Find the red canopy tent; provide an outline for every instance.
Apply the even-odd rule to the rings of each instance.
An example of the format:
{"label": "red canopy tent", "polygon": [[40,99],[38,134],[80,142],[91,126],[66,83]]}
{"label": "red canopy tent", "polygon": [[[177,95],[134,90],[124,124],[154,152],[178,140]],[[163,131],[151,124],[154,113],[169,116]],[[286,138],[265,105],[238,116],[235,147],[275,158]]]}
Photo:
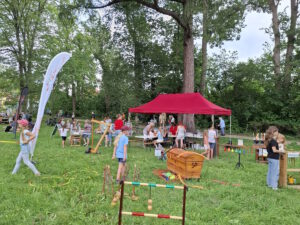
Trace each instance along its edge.
{"label": "red canopy tent", "polygon": [[231,116],[231,110],[223,108],[214,104],[206,99],[199,93],[182,93],[180,94],[161,94],[151,101],[143,105],[139,106],[135,108],[130,108],[129,111],[131,113],[154,114],[163,113],[186,114],[195,114],[218,115],[224,115]]}
{"label": "red canopy tent", "polygon": [[[153,114],[165,113],[174,114],[195,114],[216,115],[223,115],[230,116],[230,138],[231,136],[231,109],[226,109],[216,105],[209,101],[205,98],[199,93],[181,93],[179,94],[161,94],[151,101],[135,108],[130,108],[129,111],[130,113]],[[212,121],[214,122],[214,117],[212,117]]]}

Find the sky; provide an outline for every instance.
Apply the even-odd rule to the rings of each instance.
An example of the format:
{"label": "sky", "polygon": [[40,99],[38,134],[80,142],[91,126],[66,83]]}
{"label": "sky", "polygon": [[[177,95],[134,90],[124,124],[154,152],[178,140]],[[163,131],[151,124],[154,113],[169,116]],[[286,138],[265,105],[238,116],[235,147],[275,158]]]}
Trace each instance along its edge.
{"label": "sky", "polygon": [[[238,61],[246,61],[250,58],[257,58],[263,54],[264,44],[266,42],[272,44],[270,34],[266,34],[263,28],[268,28],[271,23],[271,14],[251,12],[253,13],[248,14],[245,19],[245,23],[246,27],[242,31],[240,35],[240,40],[236,41],[225,41],[222,47],[223,48],[229,51],[236,51],[238,54]],[[220,52],[219,48],[208,49],[208,53],[209,55]]]}
{"label": "sky", "polygon": [[[229,51],[236,51],[238,54],[238,61],[246,61],[251,58],[253,59],[261,56],[264,52],[264,43],[268,42],[272,48],[273,44],[270,35],[265,33],[264,29],[270,27],[272,20],[272,14],[252,12],[246,15],[245,22],[246,27],[242,29],[241,36],[240,40],[236,41],[226,41],[222,47],[223,48]],[[279,11],[283,11],[286,7],[289,15],[289,1],[283,0],[279,7]],[[209,55],[220,52],[220,49],[215,48],[207,50]]]}
{"label": "sky", "polygon": [[[226,49],[226,51],[236,51],[237,55],[238,61],[246,61],[251,58],[254,59],[260,57],[264,52],[264,44],[267,43],[273,48],[273,43],[270,35],[265,32],[264,28],[271,28],[272,16],[270,13],[247,12],[245,19],[245,26],[242,30],[240,36],[240,40],[236,41],[225,41],[221,49]],[[278,8],[279,13],[286,9],[288,15],[290,14],[289,9],[289,4],[290,4],[288,0],[282,0]],[[218,53],[222,50],[219,48],[209,48],[208,53],[210,56],[215,53]],[[199,40],[195,40],[195,45],[201,46],[201,39],[197,39]],[[104,11],[98,10],[99,14],[102,15]],[[163,17],[168,20],[172,18],[167,16]],[[112,32],[114,31],[114,27],[112,26]]]}

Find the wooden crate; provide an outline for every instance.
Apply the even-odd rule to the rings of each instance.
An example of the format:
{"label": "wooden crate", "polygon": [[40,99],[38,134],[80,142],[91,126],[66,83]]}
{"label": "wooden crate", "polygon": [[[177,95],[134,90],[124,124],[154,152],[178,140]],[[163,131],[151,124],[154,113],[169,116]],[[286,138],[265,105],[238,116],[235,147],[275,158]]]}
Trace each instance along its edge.
{"label": "wooden crate", "polygon": [[172,148],[174,149],[169,150],[167,154],[167,164],[168,170],[172,171],[174,173],[179,174],[182,178],[186,179],[187,178],[200,178],[202,167],[204,160],[204,156],[194,152],[186,151],[182,149],[176,148]]}

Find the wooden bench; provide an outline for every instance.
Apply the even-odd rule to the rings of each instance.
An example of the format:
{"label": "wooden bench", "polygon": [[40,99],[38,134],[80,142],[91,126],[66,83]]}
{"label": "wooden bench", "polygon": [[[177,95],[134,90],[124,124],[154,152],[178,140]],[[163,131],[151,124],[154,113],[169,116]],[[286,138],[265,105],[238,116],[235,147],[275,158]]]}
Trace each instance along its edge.
{"label": "wooden bench", "polygon": [[9,119],[5,117],[0,117],[0,123],[5,124],[9,124]]}
{"label": "wooden bench", "polygon": [[71,135],[70,138],[70,146],[81,146],[81,135]]}

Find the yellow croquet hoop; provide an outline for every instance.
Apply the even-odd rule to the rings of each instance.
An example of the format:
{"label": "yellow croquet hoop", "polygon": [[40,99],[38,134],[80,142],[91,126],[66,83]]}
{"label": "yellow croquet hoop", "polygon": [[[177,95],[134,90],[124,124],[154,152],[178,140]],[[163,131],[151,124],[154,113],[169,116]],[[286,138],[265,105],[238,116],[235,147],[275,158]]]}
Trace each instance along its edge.
{"label": "yellow croquet hoop", "polygon": [[205,188],[202,186],[190,185],[186,184],[180,175],[179,173],[178,175],[177,175],[181,183],[189,188],[194,188],[202,190]]}

